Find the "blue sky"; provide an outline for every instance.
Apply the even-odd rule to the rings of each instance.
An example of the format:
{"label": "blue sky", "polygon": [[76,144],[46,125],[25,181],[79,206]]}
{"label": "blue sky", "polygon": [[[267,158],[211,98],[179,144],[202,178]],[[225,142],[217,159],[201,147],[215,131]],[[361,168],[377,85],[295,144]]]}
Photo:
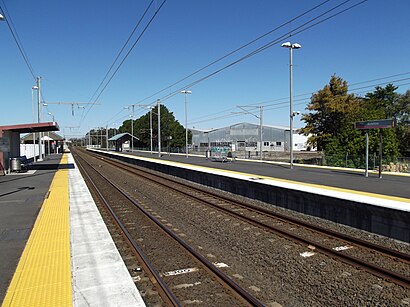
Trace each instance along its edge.
{"label": "blue sky", "polygon": [[[130,104],[150,104],[246,55],[259,47],[284,35],[275,45],[189,88],[193,92],[188,98],[188,128],[215,128],[243,121],[257,123],[258,119],[250,115],[232,114],[240,111],[236,106],[265,104],[264,124],[286,126],[289,122],[288,98],[289,94],[289,51],[279,46],[286,41],[299,42],[303,48],[294,51],[294,109],[303,113],[311,93],[320,89],[329,81],[331,74],[337,74],[352,84],[394,75],[398,76],[353,86],[352,89],[402,79],[394,83],[400,86],[399,91],[403,92],[410,88],[410,59],[409,55],[410,0],[370,0],[303,32],[286,39],[287,33],[344,1],[332,0],[303,17],[292,22],[262,39],[179,84],[146,100],[150,96],[228,53],[323,2],[310,0],[253,0],[168,0],[92,108],[75,109],[75,115],[71,116],[71,106],[50,104],[54,102],[89,102],[108,69],[150,1],[146,0],[96,1],[0,0],[1,8],[6,8],[36,75],[42,77],[43,99],[49,104],[43,113],[44,122],[52,119],[46,112],[51,112],[67,137],[83,135],[91,128],[102,126],[117,127],[130,115],[124,107]],[[32,122],[32,88],[34,81],[4,20],[0,25],[0,125]],[[181,123],[185,122],[183,94],[178,94],[162,101]],[[352,0],[321,19],[362,1]],[[155,0],[148,14],[150,18],[163,1]],[[136,118],[146,111],[136,108]],[[295,127],[304,125],[296,117]],[[354,92],[372,91],[371,87]],[[142,32],[140,27],[132,41]],[[146,26],[149,17],[141,25]]]}

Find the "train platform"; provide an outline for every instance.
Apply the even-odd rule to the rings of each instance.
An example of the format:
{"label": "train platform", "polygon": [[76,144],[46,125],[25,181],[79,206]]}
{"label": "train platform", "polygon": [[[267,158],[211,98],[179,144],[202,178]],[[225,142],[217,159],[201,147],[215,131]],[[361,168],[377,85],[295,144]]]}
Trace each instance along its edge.
{"label": "train platform", "polygon": [[184,154],[162,154],[139,151],[121,153],[94,149],[89,149],[127,162],[146,167],[201,184],[265,202],[288,209],[339,223],[406,242],[410,242],[410,189],[410,178],[409,174],[383,173],[381,179],[376,172],[369,172],[369,177],[365,177],[363,170],[326,167],[318,167],[294,164],[294,168],[290,170],[289,163],[277,163],[269,161],[251,160],[237,160],[233,162],[216,162],[203,156],[191,155],[187,158]]}
{"label": "train platform", "polygon": [[[233,162],[216,162],[203,156],[195,155],[189,155],[188,159],[184,154],[169,154],[163,153],[160,158],[157,153],[153,153],[142,151],[135,151],[132,155],[148,158],[193,165],[214,169],[230,171],[246,174],[253,176],[266,177],[279,180],[285,180],[290,183],[314,186],[324,189],[331,189],[333,192],[339,190],[356,194],[377,196],[384,199],[397,199],[410,202],[410,174],[399,173],[383,172],[382,179],[378,178],[378,173],[369,171],[369,177],[364,177],[364,170],[332,167],[327,167],[298,164],[294,164],[294,168],[290,170],[289,163],[242,159],[238,159]],[[125,154],[132,154],[128,152]]]}
{"label": "train platform", "polygon": [[46,161],[34,164],[27,173],[14,174],[1,177],[0,182],[2,188],[0,196],[0,256],[1,260],[0,275],[0,301],[3,301],[2,306],[146,306],[136,288],[120,255],[114,244],[83,179],[70,154],[50,156]]}

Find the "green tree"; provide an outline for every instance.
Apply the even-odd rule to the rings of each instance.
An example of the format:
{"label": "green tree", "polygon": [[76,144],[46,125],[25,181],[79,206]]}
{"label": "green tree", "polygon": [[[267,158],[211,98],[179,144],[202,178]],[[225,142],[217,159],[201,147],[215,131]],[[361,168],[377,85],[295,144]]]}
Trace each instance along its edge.
{"label": "green tree", "polygon": [[[161,105],[161,138],[162,146],[167,146],[169,142],[170,148],[185,148],[185,129],[175,118],[172,112],[171,113],[165,105]],[[134,135],[139,138],[139,147],[150,148],[150,116],[149,111],[137,119],[133,121],[134,127]],[[154,147],[158,147],[158,109],[157,106],[152,109],[153,143]],[[119,129],[121,133],[126,132],[131,133],[131,119],[123,122],[123,123]],[[188,141],[190,144],[191,136],[190,131],[188,134]],[[172,139],[168,140],[170,136]]]}
{"label": "green tree", "polygon": [[329,84],[319,91],[312,95],[310,104],[307,107],[308,113],[302,115],[302,120],[306,123],[305,127],[301,129],[303,134],[310,136],[309,141],[310,145],[315,146],[320,150],[324,150],[329,154],[344,154],[348,152],[351,154],[357,153],[363,147],[361,142],[363,138],[360,132],[354,129],[354,122],[360,118],[360,100],[352,94],[348,94],[348,86],[346,81],[339,77],[333,75],[330,80]]}
{"label": "green tree", "polygon": [[[366,94],[364,98],[360,98],[348,93],[347,82],[333,74],[328,85],[313,95],[307,109],[309,113],[303,115],[302,119],[307,123],[301,132],[310,136],[309,141],[311,145],[316,145],[319,150],[323,150],[329,155],[341,156],[345,154],[365,156],[365,132],[354,128],[354,123],[358,121],[372,120],[390,118],[397,118],[399,123],[399,129],[385,129],[381,132],[377,130],[369,130],[369,152],[379,152],[379,134],[383,132],[383,155],[392,158],[398,157],[399,151],[399,143],[397,139],[401,139],[401,148],[409,148],[410,137],[409,126],[409,109],[410,93],[401,96],[395,92],[397,88],[390,83],[384,87],[376,87],[374,91]],[[358,165],[362,163],[363,158],[359,158]]]}
{"label": "green tree", "polygon": [[399,149],[400,153],[404,156],[410,156],[410,90],[408,90],[402,95],[401,95],[398,101],[397,108],[396,116],[397,122],[396,134],[399,141]]}

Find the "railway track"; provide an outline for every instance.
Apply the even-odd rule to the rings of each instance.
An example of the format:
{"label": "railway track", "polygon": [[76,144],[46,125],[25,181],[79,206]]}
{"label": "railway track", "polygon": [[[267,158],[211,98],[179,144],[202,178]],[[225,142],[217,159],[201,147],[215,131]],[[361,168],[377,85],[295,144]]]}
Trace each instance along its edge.
{"label": "railway track", "polygon": [[372,274],[380,278],[386,279],[410,290],[410,256],[406,254],[353,237],[304,222],[261,208],[254,206],[189,185],[183,184],[179,181],[173,180],[145,170],[109,159],[96,156],[103,161],[123,170],[153,182],[193,200],[205,204],[241,220],[276,234],[280,236],[307,247],[310,253],[321,253]]}
{"label": "railway track", "polygon": [[[196,251],[156,217],[137,202],[125,191],[100,172],[77,152],[74,157],[81,170],[88,182],[108,211],[130,246],[161,297],[166,306],[179,306],[181,301],[185,303],[206,302],[210,297],[201,298],[201,294],[217,293],[216,301],[208,302],[214,305],[262,306],[263,304],[236,283],[213,263]],[[183,263],[185,267],[181,266],[177,268],[168,261],[159,265],[159,258],[170,259],[179,257],[177,266]],[[151,237],[143,238],[142,234],[136,232],[134,227],[136,223],[140,229],[150,229]],[[193,284],[191,279],[195,279],[195,285],[198,290],[195,294],[184,290],[180,285],[187,287]],[[145,241],[144,247],[140,247],[137,241]],[[152,258],[158,263],[152,264],[148,259]],[[144,254],[143,248],[148,250],[148,255]],[[151,249],[146,246],[153,242]],[[161,253],[157,254],[160,247]],[[184,279],[183,275],[189,277]],[[197,276],[192,277],[193,273]],[[205,286],[197,286],[201,284]]]}

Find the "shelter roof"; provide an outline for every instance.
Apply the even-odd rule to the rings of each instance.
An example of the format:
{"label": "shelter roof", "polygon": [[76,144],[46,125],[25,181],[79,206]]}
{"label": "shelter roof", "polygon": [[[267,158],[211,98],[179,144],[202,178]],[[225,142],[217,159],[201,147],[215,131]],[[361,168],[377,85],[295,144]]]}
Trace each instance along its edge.
{"label": "shelter roof", "polygon": [[57,123],[58,122],[45,122],[41,123],[37,123],[21,124],[4,126],[0,126],[0,131],[10,131],[22,133],[40,132],[55,131],[59,131],[59,127]]}
{"label": "shelter roof", "polygon": [[[118,134],[108,139],[108,141],[116,141],[126,136],[129,136],[131,139],[132,135],[129,133],[120,133],[122,134]],[[134,136],[134,139],[139,140],[138,138]]]}
{"label": "shelter roof", "polygon": [[[50,139],[50,140],[59,141],[63,141],[64,139],[64,138],[56,133],[52,132],[49,132],[49,135],[46,136],[51,138]],[[32,140],[33,138],[33,133],[30,133],[22,137],[21,138],[22,141],[28,140]]]}

